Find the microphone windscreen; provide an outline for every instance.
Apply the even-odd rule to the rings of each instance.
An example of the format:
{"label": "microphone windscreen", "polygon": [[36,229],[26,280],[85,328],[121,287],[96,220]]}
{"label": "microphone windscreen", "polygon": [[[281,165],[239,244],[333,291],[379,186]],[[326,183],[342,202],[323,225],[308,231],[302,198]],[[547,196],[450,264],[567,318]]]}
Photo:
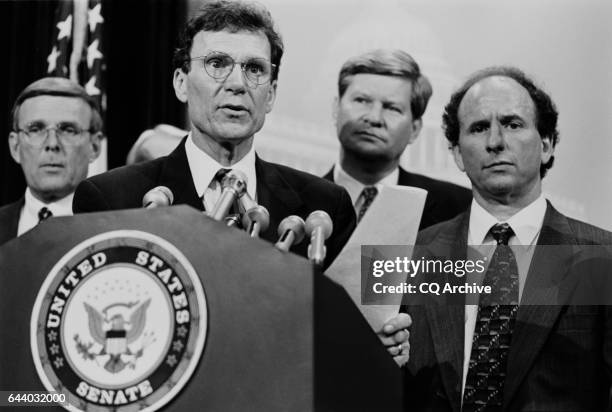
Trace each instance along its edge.
{"label": "microphone windscreen", "polygon": [[173,204],[174,199],[172,191],[168,187],[162,186],[157,186],[146,193],[143,197],[143,207],[151,207],[168,206]]}
{"label": "microphone windscreen", "polygon": [[277,230],[279,237],[283,237],[287,231],[292,230],[295,237],[294,244],[299,244],[303,240],[305,233],[305,225],[304,220],[300,217],[295,215],[291,215],[283,219],[280,223]]}
{"label": "microphone windscreen", "polygon": [[262,232],[268,228],[270,218],[269,213],[265,207],[260,205],[258,205],[246,211],[243,216],[243,225],[248,228],[252,222],[257,222]]}
{"label": "microphone windscreen", "polygon": [[320,227],[322,230],[323,235],[325,239],[329,238],[333,230],[333,225],[332,221],[330,217],[325,211],[318,210],[311,213],[307,218],[305,224],[305,230],[307,235],[310,237],[315,228]]}

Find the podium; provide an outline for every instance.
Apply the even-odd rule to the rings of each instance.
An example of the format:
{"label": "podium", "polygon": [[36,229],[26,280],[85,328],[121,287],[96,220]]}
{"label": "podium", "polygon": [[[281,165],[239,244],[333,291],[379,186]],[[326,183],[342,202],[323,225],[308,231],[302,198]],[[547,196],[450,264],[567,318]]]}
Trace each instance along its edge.
{"label": "podium", "polygon": [[271,244],[214,221],[186,205],[148,210],[129,210],[53,218],[0,248],[0,391],[55,391],[68,394],[71,410],[258,411],[398,411],[402,409],[402,373],[342,288],[314,269],[306,259],[275,249]]}

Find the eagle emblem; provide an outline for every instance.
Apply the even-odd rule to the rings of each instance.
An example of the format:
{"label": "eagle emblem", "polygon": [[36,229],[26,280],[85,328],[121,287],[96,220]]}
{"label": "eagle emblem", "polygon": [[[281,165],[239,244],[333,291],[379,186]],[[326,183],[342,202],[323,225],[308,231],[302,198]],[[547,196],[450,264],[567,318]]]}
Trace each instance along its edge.
{"label": "eagle emblem", "polygon": [[[89,332],[94,342],[102,348],[97,351],[93,350],[93,342],[86,343],[80,339],[78,333],[74,338],[79,352],[86,359],[94,360],[103,365],[104,369],[112,373],[118,373],[127,367],[135,368],[137,359],[141,357],[146,347],[155,340],[152,333],[143,333],[145,328],[147,310],[152,299],[148,299],[142,303],[137,302],[121,303],[114,303],[99,311],[84,301],[84,306],[88,316]],[[129,347],[139,340],[141,340],[138,350],[133,350]]]}

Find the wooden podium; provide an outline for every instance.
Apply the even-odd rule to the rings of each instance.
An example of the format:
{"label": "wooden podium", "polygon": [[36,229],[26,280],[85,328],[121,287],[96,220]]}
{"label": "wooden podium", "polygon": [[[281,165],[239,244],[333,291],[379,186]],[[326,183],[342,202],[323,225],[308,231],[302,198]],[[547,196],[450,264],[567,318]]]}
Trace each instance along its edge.
{"label": "wooden podium", "polygon": [[[103,410],[232,411],[398,411],[402,409],[402,381],[399,369],[342,288],[315,270],[305,258],[279,251],[265,241],[249,238],[246,234],[209,219],[186,205],[167,208],[96,213],[50,219],[0,248],[0,391],[56,391],[67,393],[73,401],[71,409]],[[192,285],[186,274],[191,271],[196,277]]]}

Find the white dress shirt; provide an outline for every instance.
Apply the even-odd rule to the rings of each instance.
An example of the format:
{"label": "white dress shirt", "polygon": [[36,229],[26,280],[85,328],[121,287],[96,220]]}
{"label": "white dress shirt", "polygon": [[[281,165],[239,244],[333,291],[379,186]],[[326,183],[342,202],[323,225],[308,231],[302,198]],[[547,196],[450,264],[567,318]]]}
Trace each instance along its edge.
{"label": "white dress shirt", "polygon": [[[487,256],[487,262],[490,262],[497,241],[488,233],[492,226],[499,223],[508,223],[515,234],[508,240],[516,257],[519,274],[519,300],[522,294],[533,254],[542,226],[546,209],[546,201],[542,193],[536,200],[505,221],[500,222],[473,199],[471,205],[468,236],[468,244],[481,254]],[[478,309],[478,305],[465,305],[465,331],[462,394],[464,390],[467,376]]]}
{"label": "white dress shirt", "polygon": [[55,202],[49,203],[45,203],[37,199],[31,192],[28,187],[25,192],[25,201],[21,211],[18,226],[18,231],[17,235],[19,236],[31,229],[39,223],[39,219],[38,215],[40,210],[45,207],[51,211],[54,216],[72,216],[72,204],[74,193],[72,193],[65,197]]}
{"label": "white dress shirt", "polygon": [[244,173],[247,178],[247,193],[256,201],[256,190],[257,184],[255,166],[255,152],[252,146],[250,150],[242,159],[230,167],[224,166],[219,163],[205,152],[197,147],[194,142],[190,132],[185,145],[186,154],[189,166],[198,197],[203,198],[204,206],[207,211],[212,211],[216,202],[220,196],[222,188],[220,183],[213,179],[220,168],[227,169],[238,170]]}
{"label": "white dress shirt", "polygon": [[393,170],[393,171],[373,185],[365,185],[351,176],[343,169],[339,163],[334,166],[333,173],[334,183],[338,184],[346,189],[350,197],[357,215],[358,215],[364,201],[364,197],[361,195],[364,188],[367,187],[375,186],[379,193],[383,186],[395,186],[398,184],[399,174],[399,167]]}

